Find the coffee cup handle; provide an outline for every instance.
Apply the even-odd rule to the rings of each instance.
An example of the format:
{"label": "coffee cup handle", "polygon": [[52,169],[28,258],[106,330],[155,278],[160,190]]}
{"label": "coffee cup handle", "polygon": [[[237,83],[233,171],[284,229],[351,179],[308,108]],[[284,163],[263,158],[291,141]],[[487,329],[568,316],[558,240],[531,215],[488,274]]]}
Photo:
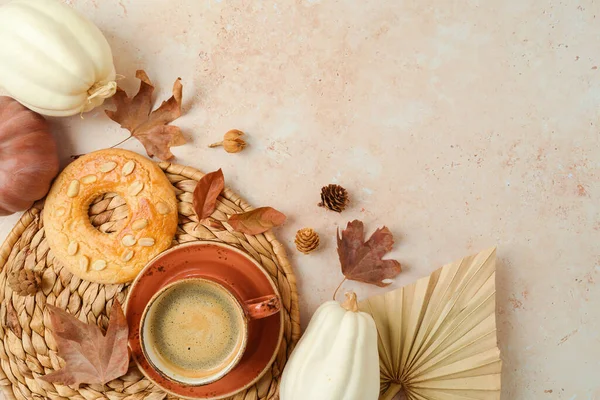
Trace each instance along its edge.
{"label": "coffee cup handle", "polygon": [[281,303],[279,297],[276,295],[268,295],[257,298],[249,300],[244,303],[244,307],[247,315],[249,319],[261,319],[273,315],[280,311],[281,307]]}

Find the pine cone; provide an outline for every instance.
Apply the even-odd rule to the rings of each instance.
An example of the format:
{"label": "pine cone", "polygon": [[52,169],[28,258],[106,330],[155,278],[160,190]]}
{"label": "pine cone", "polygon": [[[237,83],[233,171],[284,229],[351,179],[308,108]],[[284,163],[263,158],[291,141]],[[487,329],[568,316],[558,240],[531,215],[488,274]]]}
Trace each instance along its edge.
{"label": "pine cone", "polygon": [[31,270],[25,268],[21,268],[18,272],[16,271],[12,273],[8,279],[8,283],[12,290],[18,294],[22,296],[34,295],[37,291],[41,289],[41,278],[40,274]]}
{"label": "pine cone", "polygon": [[321,201],[318,205],[339,213],[345,209],[349,202],[348,193],[345,188],[335,184],[331,184],[326,186],[321,189]]}
{"label": "pine cone", "polygon": [[298,230],[295,239],[296,248],[302,253],[307,254],[313,251],[319,246],[320,242],[319,236],[313,229],[309,228],[305,228]]}

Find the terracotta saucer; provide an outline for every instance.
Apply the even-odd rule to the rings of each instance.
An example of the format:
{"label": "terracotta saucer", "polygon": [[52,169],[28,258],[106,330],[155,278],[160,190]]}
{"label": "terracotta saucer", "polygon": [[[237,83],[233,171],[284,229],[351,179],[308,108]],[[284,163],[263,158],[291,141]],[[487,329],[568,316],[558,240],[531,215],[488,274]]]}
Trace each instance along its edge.
{"label": "terracotta saucer", "polygon": [[144,356],[141,347],[139,336],[140,321],[145,307],[153,295],[163,287],[175,281],[193,277],[209,278],[230,288],[240,301],[247,300],[271,294],[279,294],[274,283],[258,263],[243,252],[231,246],[216,242],[204,241],[181,245],[166,251],[151,261],[140,273],[131,286],[126,305],[126,315],[130,330],[129,343],[134,359],[142,373],[153,382],[168,392],[176,396],[192,399],[219,399],[231,396],[255,383],[270,367],[276,356],[283,337],[283,313],[279,313],[263,319],[250,321],[248,346],[239,364],[230,372],[218,381],[202,386],[188,386],[169,380],[153,369]]}

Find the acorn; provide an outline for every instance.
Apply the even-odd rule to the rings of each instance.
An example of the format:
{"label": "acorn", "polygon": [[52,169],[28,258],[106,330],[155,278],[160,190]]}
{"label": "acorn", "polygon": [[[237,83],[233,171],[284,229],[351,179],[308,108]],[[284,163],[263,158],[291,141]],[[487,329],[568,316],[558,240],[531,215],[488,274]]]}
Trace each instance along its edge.
{"label": "acorn", "polygon": [[247,143],[241,138],[244,134],[241,130],[234,129],[225,133],[223,141],[217,142],[209,145],[210,148],[214,148],[216,147],[223,146],[226,152],[231,153],[237,153],[241,151],[246,147]]}

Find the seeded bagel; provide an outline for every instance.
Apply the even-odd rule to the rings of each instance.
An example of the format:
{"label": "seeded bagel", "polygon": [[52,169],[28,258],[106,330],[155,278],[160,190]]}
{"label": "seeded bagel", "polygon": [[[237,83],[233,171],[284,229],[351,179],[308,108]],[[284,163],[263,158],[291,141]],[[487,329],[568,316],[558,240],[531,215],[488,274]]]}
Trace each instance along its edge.
{"label": "seeded bagel", "polygon": [[[131,282],[147,262],[170,246],[178,224],[177,200],[173,188],[162,170],[150,160],[133,152],[117,149],[107,149],[84,155],[67,166],[58,177],[52,186],[45,203],[43,219],[47,241],[56,258],[75,275],[85,280],[106,284]],[[94,228],[89,219],[88,212],[91,203],[102,194],[115,192],[123,198],[129,209],[125,222],[117,232],[106,234]]]}

